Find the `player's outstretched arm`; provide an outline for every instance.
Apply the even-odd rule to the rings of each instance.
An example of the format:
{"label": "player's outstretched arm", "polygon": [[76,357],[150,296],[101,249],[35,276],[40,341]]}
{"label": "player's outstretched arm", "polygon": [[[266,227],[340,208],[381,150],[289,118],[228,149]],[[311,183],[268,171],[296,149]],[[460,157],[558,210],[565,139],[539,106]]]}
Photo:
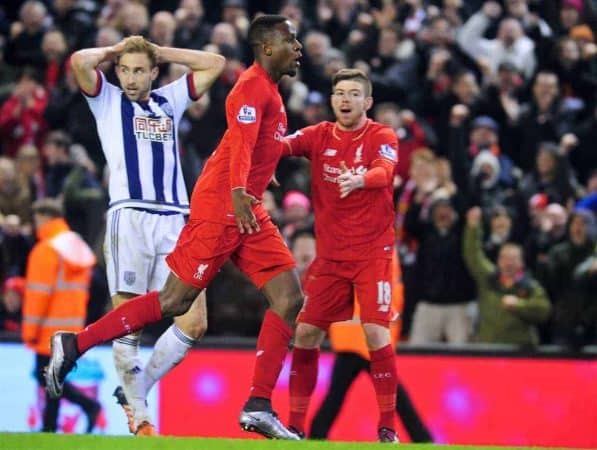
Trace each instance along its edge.
{"label": "player's outstretched arm", "polygon": [[72,69],[78,84],[81,90],[86,93],[90,93],[94,92],[97,85],[98,75],[95,68],[102,62],[114,59],[120,53],[125,46],[126,38],[113,46],[107,47],[92,48],[79,50],[71,56],[71,61]]}
{"label": "player's outstretched arm", "polygon": [[184,65],[190,68],[193,74],[193,79],[197,95],[200,95],[206,91],[220,75],[224,68],[225,58],[218,54],[204,51],[169,47],[161,47],[154,44],[157,51],[159,61]]}

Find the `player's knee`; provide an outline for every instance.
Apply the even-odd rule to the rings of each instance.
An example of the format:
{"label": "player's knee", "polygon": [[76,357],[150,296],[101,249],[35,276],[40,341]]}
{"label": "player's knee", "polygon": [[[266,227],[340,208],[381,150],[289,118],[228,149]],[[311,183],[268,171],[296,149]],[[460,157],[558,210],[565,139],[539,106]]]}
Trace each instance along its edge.
{"label": "player's knee", "polygon": [[391,339],[390,335],[389,328],[378,324],[370,323],[365,323],[363,326],[366,338],[367,344],[369,350],[377,350],[386,346],[391,343]]}
{"label": "player's knee", "polygon": [[196,320],[191,323],[185,323],[184,332],[187,336],[197,341],[201,339],[207,330],[207,318],[202,316]]}
{"label": "player's knee", "polygon": [[296,347],[305,348],[316,348],[320,346],[326,334],[326,331],[312,325],[303,323],[299,323],[295,331],[295,337],[294,339]]}
{"label": "player's knee", "polygon": [[193,300],[187,302],[185,298],[178,295],[174,292],[166,288],[159,292],[159,299],[162,311],[163,317],[167,317],[178,316],[184,314],[190,307]]}
{"label": "player's knee", "polygon": [[285,298],[280,302],[280,307],[283,317],[288,321],[294,323],[295,320],[303,305],[303,298],[302,293],[298,292],[292,294]]}

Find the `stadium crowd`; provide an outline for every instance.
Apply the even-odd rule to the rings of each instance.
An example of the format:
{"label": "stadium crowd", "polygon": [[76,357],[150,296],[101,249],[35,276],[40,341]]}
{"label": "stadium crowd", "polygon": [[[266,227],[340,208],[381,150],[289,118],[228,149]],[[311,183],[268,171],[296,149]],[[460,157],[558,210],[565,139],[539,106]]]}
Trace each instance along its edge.
{"label": "stadium crowd", "polygon": [[[398,0],[394,1],[322,0],[315,1],[105,0],[31,0],[0,5],[0,276],[3,281],[0,329],[18,333],[20,301],[27,256],[35,241],[31,204],[48,196],[63,200],[66,221],[96,252],[98,259],[92,281],[88,320],[95,320],[107,309],[108,297],[102,251],[107,205],[105,162],[91,113],[76,84],[69,63],[69,54],[81,48],[114,45],[127,35],[143,35],[159,45],[211,50],[226,57],[225,70],[210,90],[186,112],[179,128],[184,172],[189,191],[226,127],[224,99],[252,57],[246,36],[251,17],[260,12],[284,14],[296,24],[304,53],[299,76],[284,78],[279,86],[287,108],[290,131],[332,118],[328,100],[331,76],[342,67],[355,67],[367,72],[373,83],[373,118],[394,128],[400,140],[399,162],[395,178],[396,225],[405,296],[403,335],[414,343],[478,341],[496,343],[584,345],[597,342],[597,328],[597,2],[593,0]],[[306,238],[312,227],[309,165],[293,157],[281,160],[277,174],[280,186],[272,188],[262,200],[297,257],[299,269],[313,258],[314,248]],[[260,293],[233,268],[226,266],[208,291],[209,334],[256,336],[265,306]],[[160,67],[159,85],[177,79],[186,68],[172,64]],[[101,66],[108,80],[118,85],[110,62]],[[524,313],[514,307],[520,297],[529,300]],[[508,253],[499,249],[510,242]]]}

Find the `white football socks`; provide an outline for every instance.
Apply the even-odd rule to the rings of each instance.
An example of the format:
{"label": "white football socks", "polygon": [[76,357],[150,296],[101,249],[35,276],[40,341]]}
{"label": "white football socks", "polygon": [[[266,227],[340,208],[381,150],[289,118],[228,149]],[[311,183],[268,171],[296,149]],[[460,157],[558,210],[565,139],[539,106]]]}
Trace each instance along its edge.
{"label": "white football socks", "polygon": [[145,393],[148,393],[155,383],[179,363],[182,361],[195,342],[196,341],[186,335],[173,323],[160,337],[155,344],[153,352],[144,370]]}
{"label": "white football socks", "polygon": [[134,335],[128,335],[113,341],[113,354],[115,366],[128,402],[134,412],[135,422],[137,426],[144,421],[152,422],[147,408],[146,399],[146,391],[145,387],[143,365],[139,355],[139,337]]}

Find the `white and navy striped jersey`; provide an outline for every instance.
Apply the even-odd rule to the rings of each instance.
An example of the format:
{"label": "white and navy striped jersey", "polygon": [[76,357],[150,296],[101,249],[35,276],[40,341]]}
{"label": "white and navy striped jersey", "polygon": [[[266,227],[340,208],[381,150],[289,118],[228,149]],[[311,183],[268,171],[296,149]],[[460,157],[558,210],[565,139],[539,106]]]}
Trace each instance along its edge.
{"label": "white and navy striped jersey", "polygon": [[110,210],[128,207],[160,212],[170,211],[188,214],[189,210],[188,196],[183,178],[177,143],[178,124],[185,110],[196,97],[191,73],[177,80],[151,92],[149,100],[145,102],[130,101],[121,89],[107,82],[104,75],[98,70],[98,85],[94,95],[84,94],[96,121],[98,132],[110,173],[109,182]]}

